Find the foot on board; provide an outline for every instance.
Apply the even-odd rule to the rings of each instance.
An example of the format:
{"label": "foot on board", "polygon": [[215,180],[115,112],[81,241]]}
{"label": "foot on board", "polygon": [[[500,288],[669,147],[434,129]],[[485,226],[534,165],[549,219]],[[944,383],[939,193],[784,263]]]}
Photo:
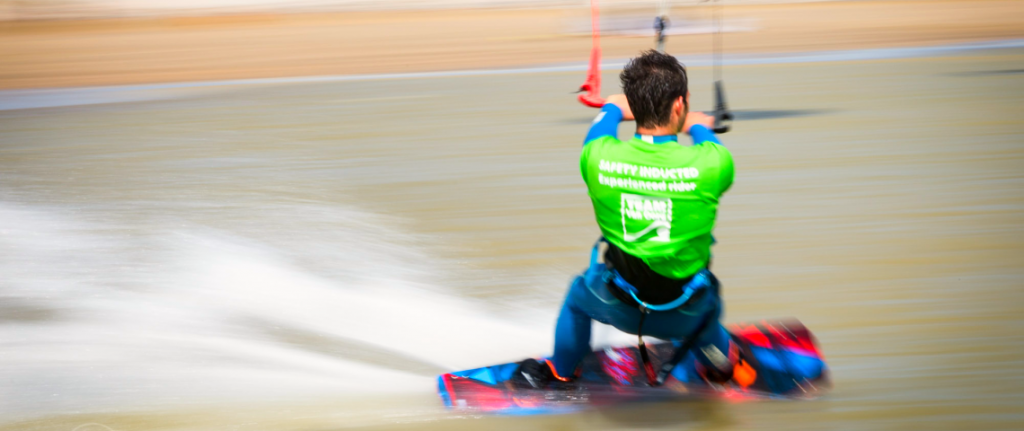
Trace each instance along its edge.
{"label": "foot on board", "polygon": [[548,361],[540,361],[531,358],[520,362],[518,368],[513,374],[510,380],[513,386],[518,389],[535,390],[572,390],[576,388],[576,384],[570,380],[562,379],[557,378]]}

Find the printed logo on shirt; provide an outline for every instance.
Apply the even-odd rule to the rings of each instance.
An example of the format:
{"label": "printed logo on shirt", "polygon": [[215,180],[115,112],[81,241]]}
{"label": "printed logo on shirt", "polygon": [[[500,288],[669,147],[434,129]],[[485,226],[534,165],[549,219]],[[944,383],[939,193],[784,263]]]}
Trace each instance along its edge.
{"label": "printed logo on shirt", "polygon": [[666,242],[670,241],[672,214],[672,202],[671,198],[654,197],[623,193],[621,193],[620,207],[623,230],[623,239],[628,242],[641,242],[645,241]]}

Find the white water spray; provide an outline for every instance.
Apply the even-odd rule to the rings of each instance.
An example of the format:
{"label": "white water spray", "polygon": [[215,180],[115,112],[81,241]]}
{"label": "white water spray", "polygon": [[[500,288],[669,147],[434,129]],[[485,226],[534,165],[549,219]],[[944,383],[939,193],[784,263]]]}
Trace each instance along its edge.
{"label": "white water spray", "polygon": [[[250,229],[226,230],[181,221],[145,220],[127,223],[104,211],[0,203],[0,303],[3,311],[0,323],[0,378],[5,382],[0,412],[4,417],[140,408],[171,405],[303,396],[434,391],[434,374],[547,352],[551,342],[549,323],[509,322],[488,315],[479,307],[420,279],[432,279],[428,266],[415,267],[417,252],[400,232],[384,230],[363,222],[369,215],[351,210],[300,211],[307,216],[340,221],[326,238],[347,237],[351,242],[332,244],[302,243],[312,255],[327,249],[341,270],[329,275],[305,268],[300,262],[319,258],[269,244],[289,244],[271,233],[256,238],[240,234]],[[262,216],[259,222],[269,229],[283,220],[298,217],[291,209]]]}

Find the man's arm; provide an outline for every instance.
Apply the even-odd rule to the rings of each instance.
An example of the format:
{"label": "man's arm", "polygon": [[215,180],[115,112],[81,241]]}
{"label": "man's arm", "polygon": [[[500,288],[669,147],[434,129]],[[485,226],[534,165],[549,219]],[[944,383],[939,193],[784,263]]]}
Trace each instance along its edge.
{"label": "man's arm", "polygon": [[714,121],[714,117],[705,114],[701,112],[691,112],[687,116],[684,126],[684,131],[692,137],[695,146],[710,143],[714,145],[707,149],[716,154],[720,159],[719,167],[720,171],[719,175],[718,194],[720,196],[726,192],[731,186],[734,180],[735,170],[732,157],[730,151],[720,144],[712,129]]}
{"label": "man's arm", "polygon": [[[718,195],[720,196],[726,192],[731,186],[734,180],[735,172],[731,154],[728,149],[721,145],[721,144],[712,130],[714,122],[714,117],[705,114],[701,112],[689,112],[684,125],[684,131],[691,136],[694,146],[710,143],[718,145],[708,148],[713,152],[717,153],[720,158],[720,169]],[[713,235],[712,242],[715,242]]]}
{"label": "man's arm", "polygon": [[630,121],[634,119],[624,95],[620,94],[616,94],[608,97],[605,104],[593,122],[584,140],[584,145],[594,140],[604,136],[608,136],[617,137],[618,125],[623,120]]}
{"label": "man's arm", "polygon": [[634,117],[629,106],[626,96],[623,94],[615,94],[610,96],[606,100],[606,104],[613,104],[620,109],[623,114],[623,121],[633,121]]}
{"label": "man's arm", "polygon": [[721,144],[714,132],[704,125],[694,125],[690,130],[689,135],[691,136],[694,145],[700,145],[709,142],[721,145]]}
{"label": "man's arm", "polygon": [[701,112],[691,112],[687,114],[686,121],[684,125],[684,132],[691,136],[694,145],[700,145],[707,142],[711,142],[717,144],[721,144],[712,130],[714,122],[714,117],[705,114]]}

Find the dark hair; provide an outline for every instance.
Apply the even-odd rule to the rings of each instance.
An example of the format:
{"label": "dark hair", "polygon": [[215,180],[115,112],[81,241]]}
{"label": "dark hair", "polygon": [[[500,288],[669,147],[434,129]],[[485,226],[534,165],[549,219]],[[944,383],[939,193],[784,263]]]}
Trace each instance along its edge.
{"label": "dark hair", "polygon": [[685,68],[675,57],[653,50],[647,50],[628,62],[620,75],[625,95],[638,127],[653,127],[665,125],[669,122],[672,103],[681,96],[685,97],[688,91],[688,82]]}

